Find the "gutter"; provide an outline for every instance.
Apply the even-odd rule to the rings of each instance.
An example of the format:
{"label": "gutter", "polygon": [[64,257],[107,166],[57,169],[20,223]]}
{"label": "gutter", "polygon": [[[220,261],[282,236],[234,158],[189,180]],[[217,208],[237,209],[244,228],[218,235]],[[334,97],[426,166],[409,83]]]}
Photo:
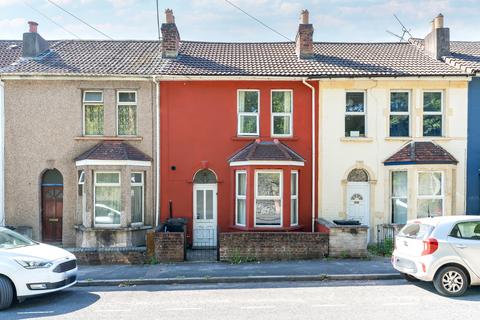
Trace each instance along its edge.
{"label": "gutter", "polygon": [[155,86],[156,95],[155,110],[155,156],[155,183],[156,187],[155,206],[155,222],[154,224],[155,228],[159,225],[160,213],[160,200],[161,196],[160,189],[160,80],[156,76],[152,76],[152,80]]}
{"label": "gutter", "polygon": [[5,166],[5,117],[4,90],[4,83],[0,78],[0,226],[5,226],[5,184],[4,182]]}
{"label": "gutter", "polygon": [[312,200],[312,213],[311,211],[312,219],[312,232],[316,231],[315,230],[315,220],[316,216],[315,211],[316,184],[316,143],[315,138],[316,128],[315,123],[316,125],[315,116],[316,118],[315,101],[315,88],[307,82],[307,77],[301,80],[303,84],[311,89],[311,93],[312,95],[311,99],[312,119]]}

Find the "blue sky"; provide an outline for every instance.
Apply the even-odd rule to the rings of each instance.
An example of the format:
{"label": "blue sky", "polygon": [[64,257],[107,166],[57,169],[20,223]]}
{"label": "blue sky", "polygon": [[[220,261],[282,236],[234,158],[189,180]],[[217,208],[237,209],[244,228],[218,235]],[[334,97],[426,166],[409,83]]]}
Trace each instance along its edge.
{"label": "blue sky", "polygon": [[[386,29],[401,34],[401,28],[393,17],[395,12],[416,37],[423,37],[430,29],[429,21],[440,12],[445,15],[446,26],[450,27],[452,40],[480,40],[480,0],[474,0],[322,0],[230,0],[289,38],[294,39],[297,27],[299,13],[302,8],[308,8],[315,28],[314,41],[396,41],[394,37],[386,33]],[[173,8],[181,39],[203,41],[281,41],[285,40],[232,7],[224,0],[159,0],[162,21],[164,8]],[[115,39],[157,39],[155,7],[155,0],[52,0],[90,23]],[[104,39],[104,37],[69,16],[45,0],[0,0],[0,39],[21,39],[22,34],[27,28],[27,21],[32,20],[39,22],[39,32],[47,39],[69,39],[73,37],[27,6],[26,2],[83,39]]]}

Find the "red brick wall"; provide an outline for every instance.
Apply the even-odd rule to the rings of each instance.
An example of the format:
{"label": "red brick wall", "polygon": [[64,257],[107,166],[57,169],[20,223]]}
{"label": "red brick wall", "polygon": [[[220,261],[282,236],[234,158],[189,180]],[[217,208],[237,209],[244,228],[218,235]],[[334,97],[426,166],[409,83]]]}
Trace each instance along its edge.
{"label": "red brick wall", "polygon": [[220,251],[220,261],[234,261],[238,259],[262,261],[263,260],[285,260],[308,259],[315,259],[322,258],[328,255],[328,235],[321,233],[297,232],[237,232],[233,233],[222,233],[219,235]]}
{"label": "red brick wall", "polygon": [[154,254],[157,262],[181,262],[185,260],[185,234],[182,232],[168,232],[164,233],[160,232],[156,232],[154,235]]}

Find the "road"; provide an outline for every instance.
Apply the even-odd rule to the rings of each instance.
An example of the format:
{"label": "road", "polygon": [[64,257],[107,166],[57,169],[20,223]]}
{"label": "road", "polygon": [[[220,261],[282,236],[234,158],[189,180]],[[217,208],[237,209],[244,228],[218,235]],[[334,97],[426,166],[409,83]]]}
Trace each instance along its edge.
{"label": "road", "polygon": [[192,319],[196,320],[207,319],[276,319],[333,319],[338,320],[349,319],[437,319],[479,319],[480,305],[480,288],[469,289],[467,296],[451,299],[437,295],[429,283],[409,284],[402,280],[390,281],[368,281],[348,282],[336,281],[297,283],[262,283],[206,285],[185,285],[118,287],[75,287],[56,294],[30,299],[6,311],[0,312],[0,320],[19,319],[93,319],[97,320],[110,319],[118,320],[125,319],[145,320],[150,319]]}

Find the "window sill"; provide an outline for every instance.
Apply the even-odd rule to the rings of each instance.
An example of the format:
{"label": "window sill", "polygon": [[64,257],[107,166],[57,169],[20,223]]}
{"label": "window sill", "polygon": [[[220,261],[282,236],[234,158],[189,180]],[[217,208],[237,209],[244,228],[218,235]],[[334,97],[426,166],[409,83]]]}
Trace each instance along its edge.
{"label": "window sill", "polygon": [[298,137],[292,136],[284,136],[286,137],[278,136],[267,136],[263,137],[257,136],[233,136],[231,139],[231,140],[236,141],[246,141],[260,139],[266,139],[266,140],[270,139],[274,139],[284,141],[298,141],[299,139]]}
{"label": "window sill", "polygon": [[359,143],[373,142],[374,140],[373,138],[369,137],[341,137],[340,140],[342,142],[352,142],[356,143],[361,142]]}
{"label": "window sill", "polygon": [[78,136],[74,138],[74,140],[79,141],[107,141],[105,140],[112,141],[142,141],[144,137],[138,136]]}
{"label": "window sill", "polygon": [[387,137],[386,136],[385,141],[410,141],[414,139],[411,137]]}

